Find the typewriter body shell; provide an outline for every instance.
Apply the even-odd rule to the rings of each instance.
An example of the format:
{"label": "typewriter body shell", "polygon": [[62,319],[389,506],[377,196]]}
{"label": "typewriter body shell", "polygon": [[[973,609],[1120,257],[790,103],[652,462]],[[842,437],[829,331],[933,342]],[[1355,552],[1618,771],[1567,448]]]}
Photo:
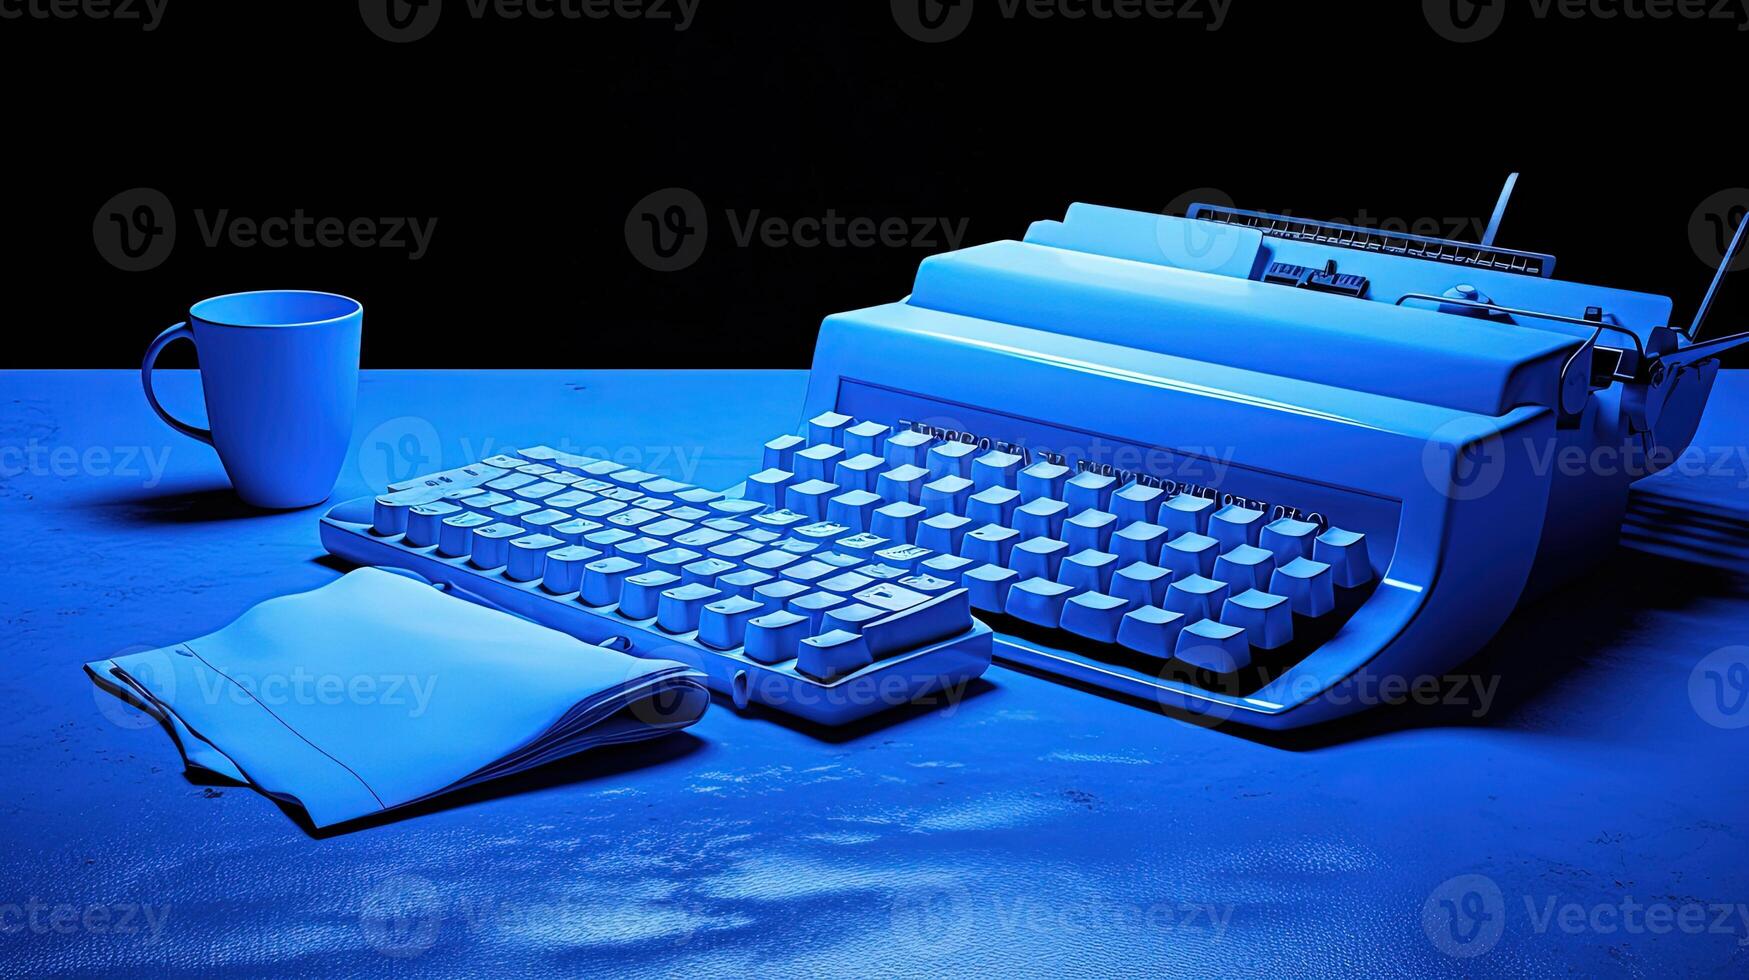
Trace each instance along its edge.
{"label": "typewriter body shell", "polygon": [[[1662,380],[1649,414],[1645,387],[1613,379],[1596,362],[1668,345],[1669,298],[1553,279],[1551,257],[1502,251],[1408,248],[1291,232],[1286,222],[1235,212],[1180,218],[1076,204],[1061,221],[1035,222],[1022,241],[993,242],[925,259],[905,300],[827,317],[819,334],[803,418],[829,411],[906,426],[1129,478],[1367,534],[1376,588],[1333,637],[1253,690],[1221,691],[1116,666],[1046,643],[997,634],[996,658],[1075,683],[1208,717],[1268,728],[1296,728],[1360,710],[1377,679],[1440,676],[1481,649],[1520,602],[1569,580],[1616,547],[1630,484],[1688,446],[1718,364],[1707,360]],[[1565,320],[1503,313],[1505,309],[1555,312]]]}

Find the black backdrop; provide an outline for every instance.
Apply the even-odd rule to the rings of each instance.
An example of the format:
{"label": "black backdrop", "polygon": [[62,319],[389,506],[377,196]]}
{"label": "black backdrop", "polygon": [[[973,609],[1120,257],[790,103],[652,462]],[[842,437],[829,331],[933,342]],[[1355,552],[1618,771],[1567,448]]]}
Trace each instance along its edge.
{"label": "black backdrop", "polygon": [[[10,326],[0,365],[14,367],[134,366],[147,340],[203,295],[271,286],[334,289],[365,301],[367,367],[806,366],[822,315],[903,296],[920,258],[953,245],[1015,236],[1076,199],[1149,210],[1181,207],[1197,188],[1248,207],[1474,237],[1508,171],[1525,172],[1499,244],[1558,254],[1561,276],[1671,294],[1683,321],[1704,287],[1721,228],[1749,203],[1738,96],[1749,14],[1708,0],[1702,17],[1632,18],[1660,0],[1596,0],[1575,8],[1506,0],[1331,4],[1231,0],[1216,31],[1211,0],[1180,3],[1173,18],[1064,15],[1148,7],[1140,0],[983,0],[697,1],[683,31],[678,0],[643,0],[641,17],[512,17],[514,10],[613,9],[581,0],[429,0],[401,35],[382,18],[389,4],[166,1],[155,23],[144,0],[0,0],[0,76],[6,80],[4,262]],[[653,251],[643,211],[660,221],[695,208],[683,226],[701,229],[670,259]],[[816,224],[837,216],[876,238],[806,244]],[[305,216],[305,243],[263,245],[249,233]],[[1730,295],[1714,330],[1749,324],[1749,297]],[[918,12],[945,16],[937,41],[917,41]],[[1470,17],[1482,40],[1452,41]],[[91,16],[115,4],[143,19]]]}

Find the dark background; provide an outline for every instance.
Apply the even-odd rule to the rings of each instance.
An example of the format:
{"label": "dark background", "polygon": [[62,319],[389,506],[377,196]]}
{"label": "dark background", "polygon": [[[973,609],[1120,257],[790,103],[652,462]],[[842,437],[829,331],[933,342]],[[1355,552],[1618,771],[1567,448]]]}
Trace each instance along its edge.
{"label": "dark background", "polygon": [[[737,244],[730,216],[965,221],[963,244],[1015,236],[1076,200],[1180,212],[1194,188],[1212,188],[1243,207],[1477,233],[1508,171],[1525,173],[1498,243],[1557,254],[1559,276],[1669,294],[1685,323],[1712,269],[1702,259],[1749,198],[1749,160],[1738,147],[1745,21],[1537,16],[1530,4],[1511,4],[1491,37],[1458,44],[1435,29],[1450,7],[1405,3],[1303,4],[1234,0],[1219,31],[1203,20],[1004,17],[1001,0],[967,0],[973,15],[957,38],[926,44],[907,35],[888,0],[801,3],[701,0],[689,30],[665,20],[472,17],[467,0],[447,0],[427,37],[393,44],[366,26],[369,4],[169,1],[155,29],[109,18],[35,16],[49,0],[0,0],[0,64],[9,94],[4,143],[9,191],[1,246],[12,322],[0,366],[133,367],[148,340],[204,295],[275,286],[349,293],[367,305],[366,366],[805,367],[823,315],[904,296],[918,260],[951,244],[940,231],[919,245],[861,247]],[[435,220],[428,248],[207,245],[201,225],[218,217],[289,218],[300,210],[311,218]],[[649,269],[628,245],[627,218],[650,193],[677,186],[698,195],[708,228],[701,254],[678,272]],[[123,271],[105,257],[104,215],[136,187],[161,191],[177,227],[166,258],[147,271]],[[1749,324],[1749,298],[1729,293],[1709,331],[1715,335]],[[1072,10],[1115,0],[1065,0]]]}

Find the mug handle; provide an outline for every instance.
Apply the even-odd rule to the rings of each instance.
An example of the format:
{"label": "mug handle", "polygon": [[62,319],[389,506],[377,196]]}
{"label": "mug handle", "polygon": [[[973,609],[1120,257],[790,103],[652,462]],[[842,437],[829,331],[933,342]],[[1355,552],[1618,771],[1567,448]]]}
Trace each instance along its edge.
{"label": "mug handle", "polygon": [[187,424],[174,418],[164,409],[155,395],[152,380],[154,365],[162,349],[175,340],[184,339],[194,343],[193,331],[185,321],[167,329],[158,335],[149,346],[144,356],[141,369],[142,384],[147,399],[151,407],[164,422],[180,433],[212,446],[213,442],[210,430]]}

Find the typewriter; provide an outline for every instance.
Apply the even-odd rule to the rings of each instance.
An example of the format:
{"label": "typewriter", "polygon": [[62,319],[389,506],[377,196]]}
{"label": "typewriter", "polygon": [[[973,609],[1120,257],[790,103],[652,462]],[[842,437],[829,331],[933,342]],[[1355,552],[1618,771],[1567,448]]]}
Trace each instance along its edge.
{"label": "typewriter", "polygon": [[[1718,370],[1717,355],[1747,335],[1701,340],[1701,325],[1743,235],[1741,227],[1689,329],[1670,328],[1667,297],[1555,279],[1555,257],[1494,246],[1511,182],[1481,243],[1463,243],[1203,204],[1178,217],[1078,204],[1023,236],[926,258],[905,300],[825,318],[799,425],[763,444],[759,472],[718,490],[538,445],[411,481],[333,508],[321,522],[326,547],[353,562],[400,566],[587,640],[698,665],[724,696],[837,725],[977,677],[995,659],[1078,686],[1217,720],[1280,730],[1324,721],[1365,707],[1364,685],[1440,675],[1479,650],[1520,602],[1575,576],[1617,546],[1630,483],[1687,447]],[[1562,466],[1574,457],[1643,464]]]}

